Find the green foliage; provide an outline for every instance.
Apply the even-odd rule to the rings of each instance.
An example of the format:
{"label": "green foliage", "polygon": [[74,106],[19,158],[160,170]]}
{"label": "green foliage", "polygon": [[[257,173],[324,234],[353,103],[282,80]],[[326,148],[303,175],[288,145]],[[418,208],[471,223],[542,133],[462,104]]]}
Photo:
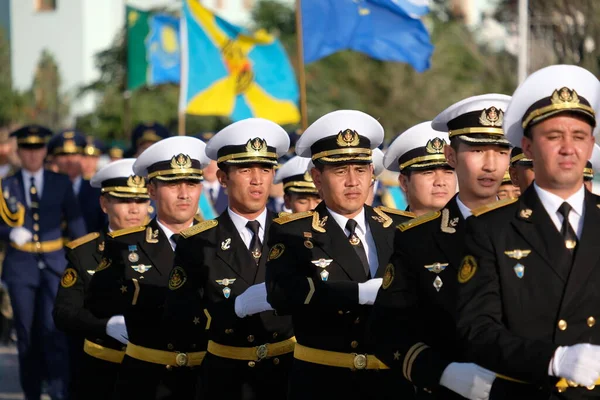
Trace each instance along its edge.
{"label": "green foliage", "polygon": [[15,92],[12,88],[11,78],[10,49],[4,30],[0,27],[0,97],[3,101],[0,101],[0,127],[9,125],[19,116],[19,111],[22,107],[22,98],[19,93]]}

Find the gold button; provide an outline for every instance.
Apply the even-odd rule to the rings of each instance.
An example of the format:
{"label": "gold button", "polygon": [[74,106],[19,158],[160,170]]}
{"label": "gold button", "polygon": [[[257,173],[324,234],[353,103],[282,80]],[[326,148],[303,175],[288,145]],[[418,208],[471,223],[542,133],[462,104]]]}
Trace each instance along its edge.
{"label": "gold button", "polygon": [[35,234],[33,236],[33,240],[35,241],[39,241],[39,235]]}
{"label": "gold button", "polygon": [[352,341],[351,343],[351,347],[354,349],[358,347],[358,342],[356,341]]}
{"label": "gold button", "polygon": [[279,358],[274,358],[273,361],[274,364],[277,365],[281,362],[280,361]]}
{"label": "gold button", "polygon": [[595,322],[595,318],[592,316],[591,316],[587,319],[587,323],[589,327],[593,327],[594,326],[596,321]]}
{"label": "gold button", "polygon": [[171,365],[167,365],[166,368],[167,370],[171,371],[173,367]]}
{"label": "gold button", "polygon": [[252,341],[253,343],[255,339],[253,335],[249,335],[247,338],[248,342],[252,343]]}
{"label": "gold button", "polygon": [[343,315],[344,314],[343,310],[339,310],[338,313],[339,315]]}
{"label": "gold button", "polygon": [[278,337],[278,333],[276,332],[274,332],[272,336],[273,336],[274,340],[275,339]]}
{"label": "gold button", "polygon": [[167,347],[169,350],[173,350],[174,347],[173,344],[169,343],[167,346]]}
{"label": "gold button", "polygon": [[32,194],[36,194],[37,192],[36,188],[35,187],[31,187],[30,189],[30,193]]}
{"label": "gold button", "polygon": [[40,242],[36,242],[35,245],[37,249],[40,249],[41,247],[41,243]]}
{"label": "gold button", "polygon": [[558,323],[558,327],[561,331],[565,331],[567,328],[567,323],[566,321],[561,319]]}
{"label": "gold button", "polygon": [[249,361],[248,364],[248,366],[252,368],[255,367],[256,363],[253,361]]}
{"label": "gold button", "polygon": [[36,221],[40,220],[39,219],[39,214],[35,213],[34,215],[33,213],[33,219]]}
{"label": "gold button", "polygon": [[360,323],[360,319],[361,318],[357,317],[354,322],[354,324],[359,324]]}
{"label": "gold button", "polygon": [[34,231],[39,231],[39,224],[35,223],[34,222],[33,227]]}
{"label": "gold button", "polygon": [[591,386],[587,386],[586,388],[591,391],[592,390],[596,389],[595,388],[595,385],[589,385]]}

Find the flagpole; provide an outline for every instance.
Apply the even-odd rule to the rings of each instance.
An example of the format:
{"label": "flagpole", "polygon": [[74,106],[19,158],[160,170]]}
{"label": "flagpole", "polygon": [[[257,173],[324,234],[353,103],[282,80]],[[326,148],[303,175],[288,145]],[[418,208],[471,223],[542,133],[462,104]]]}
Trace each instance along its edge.
{"label": "flagpole", "polygon": [[178,113],[178,135],[181,136],[185,136],[186,134],[186,115],[185,111],[183,111]]}
{"label": "flagpole", "polygon": [[126,0],[123,0],[122,6],[125,11],[124,26],[125,30],[124,34],[125,60],[125,71],[123,75],[123,102],[124,100],[123,111],[124,113],[122,122],[123,136],[129,140],[131,133],[131,105],[130,101],[131,95],[131,91],[128,90],[128,57],[128,25],[127,2]]}
{"label": "flagpole", "polygon": [[295,4],[296,6],[296,26],[297,46],[298,68],[298,73],[300,92],[300,100],[301,122],[302,131],[306,130],[308,126],[307,101],[306,85],[305,66],[304,62],[303,39],[301,5],[301,0],[296,0]]}
{"label": "flagpole", "polygon": [[528,36],[529,30],[528,7],[528,0],[519,0],[518,6],[519,12],[518,19],[519,17],[518,32],[519,41],[518,60],[518,82],[519,84],[523,82],[527,76],[528,71]]}

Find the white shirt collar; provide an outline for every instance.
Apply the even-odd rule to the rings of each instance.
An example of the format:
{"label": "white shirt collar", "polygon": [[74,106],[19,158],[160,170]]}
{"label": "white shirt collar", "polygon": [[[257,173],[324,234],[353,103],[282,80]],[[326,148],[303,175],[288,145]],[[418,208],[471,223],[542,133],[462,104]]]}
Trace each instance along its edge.
{"label": "white shirt collar", "polygon": [[[366,226],[365,215],[364,207],[362,207],[359,213],[353,218],[357,223],[357,229],[359,229],[362,235],[366,235],[367,230]],[[346,232],[346,225],[349,218],[346,217],[333,211],[327,207],[328,211],[344,232]]]}
{"label": "white shirt collar", "polygon": [[[160,222],[158,218],[156,218],[156,221],[158,225],[168,239],[171,246],[174,251],[176,247],[176,243],[171,239],[171,236],[175,233],[166,226]],[[193,219],[192,221],[189,227],[193,226]]]}
{"label": "white shirt collar", "polygon": [[[250,220],[234,212],[228,207],[227,211],[238,232],[242,237],[247,246],[250,242],[251,237],[250,230],[246,226],[247,222]],[[267,208],[266,210],[266,206],[262,213],[255,219],[260,223],[259,236],[262,242],[264,237],[264,230],[266,226]]]}
{"label": "white shirt collar", "polygon": [[572,208],[572,210],[580,216],[583,216],[583,212],[585,197],[585,190],[584,185],[574,194],[565,200],[555,194],[541,188],[534,182],[534,187],[539,198],[542,204],[550,216],[551,215],[557,213],[563,202],[567,202]]}
{"label": "white shirt collar", "polygon": [[24,180],[28,185],[30,182],[30,177],[34,177],[36,184],[41,178],[42,180],[44,170],[45,169],[41,168],[37,171],[32,173],[26,170],[27,169],[22,169],[22,172]]}
{"label": "white shirt collar", "polygon": [[457,204],[462,215],[465,220],[472,215],[471,209],[468,208],[460,199],[459,194],[456,199],[457,199]]}

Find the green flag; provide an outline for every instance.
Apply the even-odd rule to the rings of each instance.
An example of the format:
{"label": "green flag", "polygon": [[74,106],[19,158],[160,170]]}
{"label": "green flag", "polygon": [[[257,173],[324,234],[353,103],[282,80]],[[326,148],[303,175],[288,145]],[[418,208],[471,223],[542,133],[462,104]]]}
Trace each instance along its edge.
{"label": "green flag", "polygon": [[133,90],[146,84],[147,80],[148,62],[146,54],[146,46],[145,41],[150,31],[148,21],[150,13],[133,7],[126,6],[127,24],[127,90]]}

